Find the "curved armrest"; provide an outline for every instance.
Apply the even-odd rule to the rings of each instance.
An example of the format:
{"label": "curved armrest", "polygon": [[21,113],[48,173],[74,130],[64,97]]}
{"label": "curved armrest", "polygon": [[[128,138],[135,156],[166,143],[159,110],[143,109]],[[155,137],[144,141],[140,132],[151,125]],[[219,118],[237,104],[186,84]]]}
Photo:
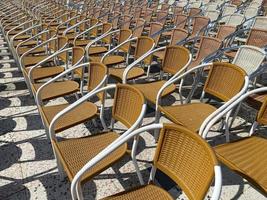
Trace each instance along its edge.
{"label": "curved armrest", "polygon": [[28,20],[30,21],[26,21],[13,28],[8,31],[6,35],[7,35],[7,38],[9,36],[10,32],[13,32],[11,31],[15,30],[20,27],[25,25],[26,24],[34,22],[34,20]]}

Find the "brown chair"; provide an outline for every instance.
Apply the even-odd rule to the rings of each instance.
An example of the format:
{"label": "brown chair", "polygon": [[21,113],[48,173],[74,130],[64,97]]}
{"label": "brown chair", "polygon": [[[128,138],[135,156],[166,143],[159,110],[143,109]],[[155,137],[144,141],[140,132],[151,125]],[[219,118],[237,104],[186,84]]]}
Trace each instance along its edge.
{"label": "brown chair", "polygon": [[[154,40],[151,38],[144,36],[142,36],[138,38],[133,38],[128,40],[114,48],[110,52],[114,51],[122,46],[127,43],[129,43],[133,41],[136,41],[136,46],[134,54],[134,59],[137,59],[153,49],[155,45]],[[123,66],[120,66],[109,68],[109,75],[117,80],[121,82],[123,78],[123,74],[125,69],[126,69],[125,65],[121,65]],[[128,79],[135,79],[135,78],[143,76],[145,73],[144,69],[142,67],[138,66],[134,67],[133,67],[129,74]],[[150,56],[146,58],[143,63],[143,66],[150,66],[152,59],[152,57]],[[102,59],[104,60],[108,55],[109,54],[105,54],[105,55]],[[128,53],[127,58],[130,58],[129,57],[130,53]],[[126,61],[126,64],[128,64],[128,59]]]}
{"label": "brown chair", "polygon": [[[131,85],[139,90],[140,90],[148,101],[155,105],[157,100],[157,95],[160,89],[164,86],[167,81],[163,80],[164,74],[170,74],[174,77],[170,78],[171,79],[176,77],[180,74],[186,71],[187,68],[191,61],[192,57],[189,51],[185,48],[181,46],[168,46],[164,48],[164,58],[161,66],[160,76],[160,80],[150,81],[145,82],[147,83],[139,83]],[[176,85],[172,83],[169,87],[164,90],[161,97],[162,97],[166,96],[172,93],[176,90]],[[157,49],[150,53],[153,54]],[[163,48],[159,48],[160,51]]]}
{"label": "brown chair", "polygon": [[[210,114],[214,112],[217,108],[213,106],[206,103],[202,103],[202,101],[204,94],[208,94],[225,102],[229,101],[233,97],[245,86],[245,79],[246,75],[245,71],[241,68],[233,64],[218,62],[214,62],[211,66],[208,76],[204,86],[202,94],[200,103],[189,103],[180,105],[164,106],[159,105],[159,111],[163,113],[166,117],[175,123],[182,125],[195,132],[197,132],[203,122]],[[160,120],[158,114],[156,116],[156,121]],[[201,66],[203,68],[211,64],[206,64]],[[190,70],[184,74],[191,73]],[[158,101],[160,105],[160,98]]]}
{"label": "brown chair", "polygon": [[[171,36],[169,46],[173,46],[180,42],[184,41],[188,36],[188,31],[184,29],[176,28],[171,31]],[[153,56],[157,57],[158,60],[163,60],[165,53],[164,51],[158,51],[154,53]]]}
{"label": "brown chair", "polygon": [[131,22],[132,23],[136,26],[133,27],[133,37],[140,37],[142,34],[145,26],[145,22],[146,23],[144,19],[138,18],[140,19],[136,19]]}
{"label": "brown chair", "polygon": [[[51,67],[39,67],[44,64],[51,59],[55,59],[60,58],[62,66],[65,66],[65,70],[72,68],[80,64],[84,59],[85,52],[83,48],[79,47],[72,47],[56,53],[52,55],[48,58],[39,63],[39,65],[32,67],[28,73],[28,75],[32,89],[34,95],[42,85],[49,80],[47,80],[40,82],[37,81],[50,78],[52,73],[52,77],[57,75],[53,72],[55,67],[49,68]],[[64,96],[75,93],[79,91],[79,84],[75,81],[71,80],[66,74],[66,78],[62,80],[51,83],[43,89],[40,95],[40,101],[45,101],[53,99],[62,96]],[[75,72],[81,79],[81,72],[77,70]],[[68,58],[71,56],[71,59]]]}
{"label": "brown chair", "polygon": [[[65,171],[70,181],[72,181],[74,177],[82,168],[87,162],[93,158],[100,152],[107,147],[114,141],[127,136],[129,132],[134,130],[141,124],[145,111],[146,106],[144,97],[139,91],[128,85],[117,84],[108,86],[94,92],[86,95],[68,108],[64,109],[53,121],[50,125],[49,131],[52,145],[54,150],[60,172]],[[112,118],[122,123],[127,129],[122,136],[113,130],[93,135],[87,137],[67,139],[63,141],[58,141],[55,135],[59,126],[65,124],[69,121],[73,121],[83,115],[88,115],[97,109],[95,104],[88,102],[87,99],[94,95],[110,89],[115,89],[114,101],[112,109]],[[82,178],[82,182],[84,183],[103,171],[117,161],[124,157],[127,153],[127,146],[125,143],[117,150],[109,155],[106,159],[102,160],[100,164],[89,171]],[[91,105],[92,108],[87,108],[81,109],[85,105]],[[136,165],[136,170],[138,170],[136,160],[133,160]],[[72,118],[70,118],[70,113],[74,113]],[[133,105],[130,108],[129,105]]]}
{"label": "brown chair", "polygon": [[[174,23],[174,27],[177,28],[184,29],[187,21],[187,16],[183,14],[179,14],[181,15],[176,15],[175,18]],[[162,34],[163,36],[168,38],[169,37],[173,34],[172,31],[166,31],[168,32],[163,32]]]}
{"label": "brown chair", "polygon": [[207,25],[209,24],[210,20],[208,17],[199,16],[192,18],[192,29],[190,37],[191,38],[198,36],[202,36],[204,34],[204,30]]}
{"label": "brown chair", "polygon": [[[242,137],[241,139],[237,139],[233,141],[218,145],[214,147],[214,150],[218,159],[222,163],[241,176],[254,186],[266,196],[267,192],[266,174],[267,166],[267,159],[266,155],[267,147],[267,141],[266,136],[262,135],[259,132],[257,135],[256,127],[259,125],[267,125],[267,98],[263,102],[257,115],[256,121],[254,122],[250,131],[249,137]],[[258,89],[247,92],[229,106],[228,110],[233,108],[249,96],[253,96],[260,93],[267,93],[267,87],[263,87]],[[222,114],[215,117],[213,122],[211,121],[207,128],[203,133],[203,136],[206,137],[209,130],[213,123],[218,120],[222,117],[224,113],[220,113]]]}
{"label": "brown chair", "polygon": [[[149,126],[143,127],[133,132],[131,135],[136,137],[142,132],[156,128],[161,128],[160,137],[153,160],[153,164],[150,175],[149,183],[132,189],[121,192],[105,198],[105,200],[120,200],[127,199],[150,200],[172,200],[173,198],[167,191],[154,183],[154,179],[156,171],[159,170],[166,175],[180,187],[188,198],[193,200],[200,199],[204,199],[215,176],[215,189],[212,196],[212,199],[219,199],[221,188],[221,170],[216,158],[215,154],[209,144],[198,135],[195,133],[181,126],[170,124],[154,124]],[[124,138],[117,143],[106,149],[99,154],[92,160],[87,163],[82,170],[81,169],[72,182],[71,190],[73,199],[82,198],[82,189],[80,185],[86,173],[92,171],[111,155],[120,150],[119,149],[132,137]]]}
{"label": "brown chair", "polygon": [[[98,89],[104,85],[107,78],[107,70],[106,66],[101,63],[83,63],[85,64],[78,65],[73,68],[67,70],[59,75],[53,79],[42,85],[38,90],[36,96],[38,108],[43,122],[43,124],[48,134],[49,127],[53,121],[53,118],[60,112],[69,106],[70,104],[68,103],[52,105],[43,105],[42,96],[48,92],[46,88],[52,87],[49,85],[54,85],[58,80],[67,75],[75,71],[80,68],[88,68],[88,77],[87,88],[88,92]],[[53,131],[56,133],[60,132],[76,125],[82,123],[91,119],[99,116],[102,124],[106,131],[106,126],[103,119],[104,97],[104,93],[99,93],[98,97],[101,103],[100,112],[98,112],[98,107],[93,103],[89,102],[85,102],[69,112],[63,117],[57,122],[59,123],[54,124]]]}
{"label": "brown chair", "polygon": [[122,15],[120,18],[119,28],[120,27],[122,29],[129,29],[130,27],[132,16],[128,15]]}

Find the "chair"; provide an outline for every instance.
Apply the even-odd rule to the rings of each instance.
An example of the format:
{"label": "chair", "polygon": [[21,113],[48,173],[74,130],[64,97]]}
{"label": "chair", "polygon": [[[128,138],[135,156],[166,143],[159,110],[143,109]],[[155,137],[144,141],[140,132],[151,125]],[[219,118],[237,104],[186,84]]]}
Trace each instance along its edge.
{"label": "chair", "polygon": [[[104,149],[110,145],[113,141],[119,141],[141,125],[144,114],[146,110],[146,104],[143,96],[139,91],[128,85],[116,84],[118,85],[110,85],[95,91],[86,95],[76,102],[63,110],[53,118],[49,128],[49,132],[52,144],[58,164],[59,171],[61,172],[65,171],[70,181],[73,181],[74,178],[87,162],[93,158]],[[79,111],[80,115],[85,114],[87,115],[97,108],[94,103],[86,101],[91,97],[97,94],[111,89],[115,89],[114,100],[112,110],[112,118],[122,123],[127,128],[125,132],[121,135],[113,130],[93,135],[87,137],[67,139],[63,141],[58,141],[55,135],[57,128],[60,124],[64,124],[66,120],[74,121],[75,120],[70,118],[70,113]],[[98,166],[89,171],[81,178],[83,183],[89,180],[109,167],[115,162],[124,157],[127,153],[127,145],[124,144],[107,158],[103,160]],[[95,108],[81,110],[81,106],[86,105],[84,104],[91,105]],[[139,177],[141,177],[135,158],[132,158]],[[138,142],[134,141],[134,146],[136,146]],[[128,104],[132,105],[130,108]],[[76,118],[80,116],[75,115]]]}
{"label": "chair", "polygon": [[[206,80],[200,100],[200,103],[190,103],[179,105],[163,106],[160,102],[160,98],[157,101],[158,108],[155,109],[158,110],[156,121],[156,123],[159,119],[159,112],[161,112],[169,119],[175,123],[182,125],[191,130],[197,132],[201,126],[204,121],[209,115],[217,110],[217,108],[209,104],[202,102],[205,94],[209,94],[213,97],[217,98],[224,102],[227,102],[243,89],[243,87],[247,88],[246,74],[243,69],[233,64],[227,63],[216,62],[212,64],[211,63],[207,64],[200,65],[182,74],[179,78],[175,79],[164,85],[165,88],[175,81],[177,81],[196,70],[202,69],[207,66],[211,66],[208,76],[207,80]],[[162,88],[158,95],[159,98],[164,90],[164,88]]]}
{"label": "chair", "polygon": [[[267,191],[266,178],[266,168],[267,160],[265,152],[266,152],[267,142],[266,137],[260,135],[256,135],[257,131],[255,131],[256,125],[267,125],[267,100],[266,97],[258,112],[256,121],[253,125],[249,135],[249,137],[245,137],[234,141],[225,143],[214,147],[214,150],[219,161],[244,178],[251,184],[265,195],[266,195]],[[223,117],[225,113],[232,109],[248,97],[260,93],[267,93],[267,87],[263,87],[258,89],[250,91],[242,95],[223,112],[218,115],[207,125],[205,129],[202,133],[203,137],[206,138],[209,130],[212,125]]]}
{"label": "chair", "polygon": [[267,27],[267,17],[265,16],[266,17],[260,16],[256,16],[254,20],[251,27],[257,29],[265,29],[266,31]]}
{"label": "chair", "polygon": [[210,21],[211,20],[207,17],[199,16],[192,18],[192,30],[190,32],[190,38],[196,37],[198,36],[202,36],[204,34],[205,30],[207,27]]}
{"label": "chair", "polygon": [[117,142],[113,142],[110,146],[105,149],[85,164],[83,168],[78,172],[72,181],[71,187],[72,199],[82,198],[82,192],[81,183],[85,175],[92,170],[102,162],[108,158],[110,154],[113,154],[118,151],[130,139],[137,136],[142,132],[161,128],[160,137],[156,150],[150,175],[149,183],[138,187],[115,194],[104,199],[108,200],[131,199],[148,200],[157,199],[161,200],[166,199],[172,200],[174,198],[166,191],[162,188],[154,184],[154,177],[157,170],[160,170],[176,183],[184,192],[189,199],[204,199],[215,176],[215,189],[212,195],[212,199],[216,200],[220,198],[221,184],[222,179],[220,167],[216,161],[216,157],[208,143],[195,133],[181,126],[170,124],[153,124],[141,128],[129,134],[129,136],[124,138]]}

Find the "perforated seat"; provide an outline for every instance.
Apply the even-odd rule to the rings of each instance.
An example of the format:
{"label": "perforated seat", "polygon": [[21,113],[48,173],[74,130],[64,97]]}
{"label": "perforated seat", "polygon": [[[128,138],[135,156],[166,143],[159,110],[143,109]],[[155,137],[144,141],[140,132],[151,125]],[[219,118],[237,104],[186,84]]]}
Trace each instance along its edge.
{"label": "perforated seat", "polygon": [[[143,76],[145,73],[144,69],[143,69],[139,67],[133,67],[129,72],[127,76],[128,81],[129,80]],[[109,75],[116,79],[120,81],[122,81],[123,77],[124,70],[127,68],[124,67],[122,68],[110,68],[108,74],[109,72]]]}
{"label": "perforated seat", "polygon": [[[109,65],[119,64],[125,62],[125,58],[123,56],[111,55],[112,56],[108,56],[104,59],[103,63],[108,66]],[[98,57],[92,56],[94,57],[90,57],[90,60],[94,62],[100,62],[102,58],[103,57]]]}
{"label": "perforated seat", "polygon": [[[31,47],[25,47],[21,46],[23,47],[19,47],[17,51],[17,52],[20,56],[31,49]],[[47,50],[43,47],[39,47],[34,50],[32,50],[30,54],[36,54],[43,53]]]}
{"label": "perforated seat", "polygon": [[91,40],[83,39],[79,39],[75,41],[75,45],[78,46],[82,46],[83,47],[84,45],[84,48],[87,44],[91,42]]}
{"label": "perforated seat", "polygon": [[[81,138],[73,139],[68,139],[64,141],[60,142],[52,142],[55,148],[60,160],[63,164],[68,177],[71,181],[79,170],[90,160],[93,158],[100,152],[116,139],[119,137],[119,134],[111,132],[100,134]],[[97,165],[85,174],[82,179],[85,181],[89,179],[96,174],[104,170],[110,166],[119,159],[123,157],[127,150],[127,145],[125,144],[119,148],[103,160]]]}
{"label": "perforated seat", "polygon": [[[32,46],[37,45],[37,41],[33,40],[29,40],[31,41],[28,41],[22,44],[21,46]],[[23,41],[16,40],[15,42],[14,40],[13,46],[15,47],[19,46],[17,45]]]}
{"label": "perforated seat", "polygon": [[[23,57],[23,61],[22,61],[25,67],[31,66],[35,65],[43,60],[49,56],[47,55],[35,55],[33,56],[27,56]],[[51,61],[53,61],[52,58]]]}
{"label": "perforated seat", "polygon": [[[57,75],[64,71],[66,69],[62,66],[54,66],[50,67],[42,67],[33,69],[32,73],[32,77],[35,81],[50,77],[56,76]],[[31,68],[26,68],[25,70],[27,74],[29,73],[30,69]]]}

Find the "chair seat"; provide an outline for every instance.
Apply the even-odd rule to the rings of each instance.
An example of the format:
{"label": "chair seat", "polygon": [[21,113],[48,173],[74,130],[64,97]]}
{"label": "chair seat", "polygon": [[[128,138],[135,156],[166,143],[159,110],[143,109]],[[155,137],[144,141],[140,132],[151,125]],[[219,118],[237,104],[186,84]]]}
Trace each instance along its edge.
{"label": "chair seat", "polygon": [[163,60],[165,55],[165,51],[158,51],[154,53],[153,56],[157,57],[159,60]]}
{"label": "chair seat", "polygon": [[[103,63],[108,66],[108,65],[112,65],[119,64],[125,62],[125,58],[123,56],[111,55],[112,56],[108,56],[105,58]],[[90,60],[94,62],[100,62],[102,58],[103,57],[99,57],[93,56],[95,57],[90,57]]]}
{"label": "chair seat", "polygon": [[216,108],[208,104],[200,103],[191,103],[189,104],[178,105],[172,106],[160,106],[160,111],[162,111],[165,115],[168,118],[175,123],[178,124],[182,125],[191,130],[195,132],[197,132],[199,129],[204,120],[212,113],[216,110]]}
{"label": "chair seat", "polygon": [[[65,81],[55,82],[48,85],[41,91],[41,100],[44,101],[67,95],[72,94],[78,91],[79,91],[79,85],[77,82],[69,80],[67,80]],[[33,87],[36,93],[39,88],[44,84],[42,83],[36,83],[38,84],[33,84]]]}
{"label": "chair seat", "polygon": [[[15,29],[17,30],[10,31],[8,35],[11,36],[13,36],[23,31],[21,30],[23,29]],[[7,31],[7,30],[6,29],[6,31]]]}
{"label": "chair seat", "polygon": [[[18,55],[21,55],[33,48],[29,47],[19,47],[17,51]],[[43,47],[39,47],[36,49],[31,51],[31,54],[36,54],[43,53],[47,50]]]}
{"label": "chair seat", "polygon": [[256,93],[258,94],[254,94],[248,97],[247,100],[246,100],[249,105],[254,108],[254,109],[259,110],[262,105],[262,104],[265,100],[267,97],[267,93]]}
{"label": "chair seat", "polygon": [[[80,105],[65,115],[56,123],[55,128],[55,132],[63,131],[64,130],[71,127],[89,120],[90,119],[96,116],[97,112],[97,106],[94,104],[90,102],[85,102]],[[40,112],[43,117],[48,128],[52,120],[55,116],[57,114],[69,105],[70,104],[59,104],[61,105],[45,106],[41,106],[40,108]]]}
{"label": "chair seat", "polygon": [[91,40],[83,39],[79,39],[75,41],[75,45],[78,46],[86,46],[89,42],[90,44]]}
{"label": "chair seat", "polygon": [[135,188],[128,191],[125,191],[111,196],[103,199],[104,200],[173,200],[173,198],[163,189],[155,185],[150,184],[148,185],[147,185]]}
{"label": "chair seat", "polygon": [[[89,161],[116,139],[119,137],[119,134],[112,132],[104,133],[86,137],[73,139],[69,139],[59,142],[52,141],[52,143],[60,160],[63,165],[66,172],[70,180],[72,181],[74,177],[81,168]],[[87,180],[106,169],[119,159],[123,157],[127,150],[127,146],[128,145],[124,144],[100,162],[90,170],[82,177],[82,182]]]}
{"label": "chair seat", "polygon": [[43,60],[49,56],[47,55],[36,55],[32,56],[26,56],[23,58],[23,62],[24,66],[31,66],[35,65]]}
{"label": "chair seat", "polygon": [[99,54],[107,52],[109,50],[105,47],[100,46],[96,46],[94,47],[90,47],[89,51],[89,55]]}
{"label": "chair seat", "polygon": [[31,37],[31,35],[25,34],[21,35],[20,35],[14,38],[14,40],[25,40]]}
{"label": "chair seat", "polygon": [[267,150],[267,139],[263,137],[255,136],[250,137],[246,138],[240,140],[216,146],[214,149],[219,160],[230,168],[234,171],[238,173],[242,176],[247,179],[253,184],[260,189],[266,194],[267,190],[267,158],[266,154]]}
{"label": "chair seat", "polygon": [[[132,79],[137,78],[144,75],[145,73],[143,69],[139,67],[133,67],[129,72],[127,76],[127,80],[128,80]],[[122,81],[124,71],[126,68],[124,67],[122,68],[110,68],[109,71],[109,75],[120,81]]]}
{"label": "chair seat", "polygon": [[[33,40],[29,40],[31,41],[28,41],[22,44],[21,46],[32,46],[37,45],[37,41]],[[23,41],[16,40],[15,42],[14,40],[13,46],[15,47],[19,46],[17,45]]]}
{"label": "chair seat", "polygon": [[[53,66],[51,67],[43,67],[35,68],[32,73],[32,77],[35,81],[51,77],[53,77],[63,72],[65,68],[62,66]],[[26,68],[27,75],[29,73],[30,69],[31,68]]]}
{"label": "chair seat", "polygon": [[[141,91],[147,100],[155,104],[156,103],[156,99],[158,92],[162,86],[167,82],[163,80],[160,81],[157,81],[149,83],[139,84],[133,84],[132,86],[136,88]],[[174,84],[171,85],[165,89],[162,95],[162,97],[167,95],[175,91],[176,88]]]}

